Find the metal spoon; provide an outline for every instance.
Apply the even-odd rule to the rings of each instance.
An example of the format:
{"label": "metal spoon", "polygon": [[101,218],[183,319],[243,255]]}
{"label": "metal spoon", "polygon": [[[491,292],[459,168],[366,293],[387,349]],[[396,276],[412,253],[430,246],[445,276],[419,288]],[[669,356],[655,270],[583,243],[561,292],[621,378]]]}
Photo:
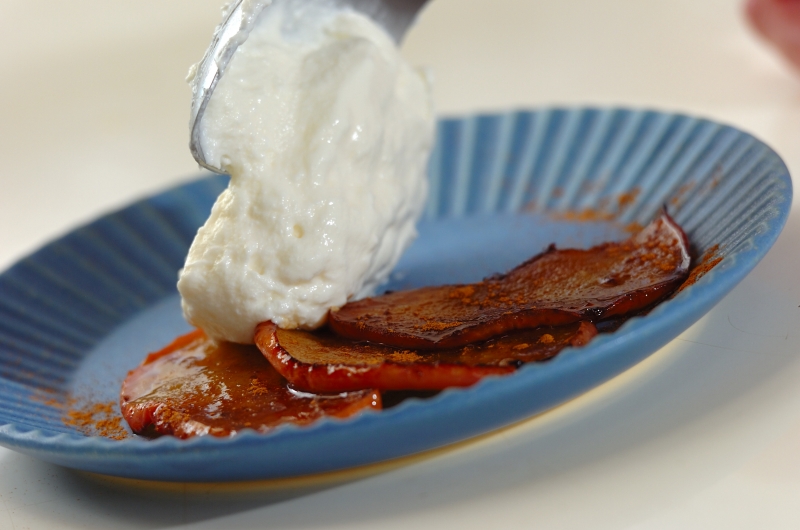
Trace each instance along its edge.
{"label": "metal spoon", "polygon": [[[269,8],[274,0],[236,0],[230,5],[226,16],[215,32],[210,46],[203,58],[197,66],[192,85],[193,94],[190,123],[190,151],[199,165],[217,173],[224,173],[221,169],[214,167],[207,163],[200,144],[200,123],[208,103],[218,82],[239,45],[245,41],[262,10]],[[385,29],[394,39],[399,44],[418,13],[427,0],[338,0],[338,5],[351,8],[369,17]],[[245,3],[249,4],[251,13],[247,13],[242,7]]]}

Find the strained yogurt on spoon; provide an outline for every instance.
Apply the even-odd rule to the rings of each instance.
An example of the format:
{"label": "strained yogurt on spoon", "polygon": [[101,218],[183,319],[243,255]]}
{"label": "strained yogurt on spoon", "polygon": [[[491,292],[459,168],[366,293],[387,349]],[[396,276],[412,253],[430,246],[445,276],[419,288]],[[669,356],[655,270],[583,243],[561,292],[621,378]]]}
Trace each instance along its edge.
{"label": "strained yogurt on spoon", "polygon": [[277,0],[262,12],[246,41],[240,45],[218,83],[201,122],[201,144],[207,161],[231,174],[230,184],[213,206],[210,218],[196,235],[178,282],[185,318],[214,338],[250,344],[256,324],[269,319],[284,328],[313,328],[323,324],[329,309],[371,293],[387,276],[416,234],[415,224],[423,208],[426,191],[426,164],[433,143],[435,123],[429,84],[424,74],[405,63],[391,37],[369,18],[354,11],[321,1]]}

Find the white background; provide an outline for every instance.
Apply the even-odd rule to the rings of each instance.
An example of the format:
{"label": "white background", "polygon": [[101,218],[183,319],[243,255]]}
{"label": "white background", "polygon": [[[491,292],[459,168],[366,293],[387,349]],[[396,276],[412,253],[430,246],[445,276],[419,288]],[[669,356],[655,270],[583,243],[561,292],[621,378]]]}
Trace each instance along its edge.
{"label": "white background", "polygon": [[[0,530],[31,528],[159,528],[186,525],[198,528],[550,528],[701,529],[800,528],[800,216],[797,207],[774,250],[736,290],[695,326],[645,362],[602,387],[551,412],[482,439],[417,458],[324,477],[235,485],[161,485],[115,480],[72,472],[0,448]],[[187,149],[188,89],[183,80],[189,65],[200,58],[219,19],[219,0],[55,1],[0,0],[0,270],[69,229],[138,198],[194,177],[199,173]],[[404,51],[411,62],[430,66],[435,73],[437,106],[442,114],[559,104],[617,104],[682,111],[714,118],[750,131],[777,149],[793,173],[800,173],[800,79],[748,31],[734,0],[433,0],[406,41]]]}

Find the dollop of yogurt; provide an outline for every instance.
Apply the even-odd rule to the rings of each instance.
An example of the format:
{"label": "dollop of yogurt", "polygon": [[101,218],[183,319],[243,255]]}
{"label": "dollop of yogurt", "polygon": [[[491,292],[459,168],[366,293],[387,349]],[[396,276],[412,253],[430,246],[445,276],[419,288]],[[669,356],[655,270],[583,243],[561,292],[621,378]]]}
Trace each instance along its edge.
{"label": "dollop of yogurt", "polygon": [[424,73],[409,66],[388,34],[363,14],[322,1],[276,0],[259,14],[248,37],[239,47],[217,85],[202,120],[201,145],[207,161],[231,174],[230,186],[219,196],[205,225],[198,230],[178,282],[185,318],[214,338],[251,344],[256,324],[269,319],[281,327],[310,329],[324,324],[328,310],[372,293],[385,279],[416,234],[415,224],[421,214],[427,189],[426,166],[434,135],[434,116],[429,83]]}

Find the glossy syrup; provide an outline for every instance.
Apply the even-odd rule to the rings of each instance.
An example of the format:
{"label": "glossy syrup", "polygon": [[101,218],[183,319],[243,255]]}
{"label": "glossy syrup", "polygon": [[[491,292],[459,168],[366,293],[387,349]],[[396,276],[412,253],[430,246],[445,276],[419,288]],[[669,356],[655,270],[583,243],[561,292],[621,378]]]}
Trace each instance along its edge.
{"label": "glossy syrup", "polygon": [[327,395],[306,394],[292,390],[254,346],[212,342],[199,330],[177,339],[166,348],[149,356],[141,366],[130,372],[123,384],[120,398],[122,413],[134,432],[148,436],[170,434],[182,438],[205,434],[229,436],[243,429],[265,432],[285,423],[304,425],[326,416],[347,417],[363,409],[381,409],[380,393],[370,390]]}

